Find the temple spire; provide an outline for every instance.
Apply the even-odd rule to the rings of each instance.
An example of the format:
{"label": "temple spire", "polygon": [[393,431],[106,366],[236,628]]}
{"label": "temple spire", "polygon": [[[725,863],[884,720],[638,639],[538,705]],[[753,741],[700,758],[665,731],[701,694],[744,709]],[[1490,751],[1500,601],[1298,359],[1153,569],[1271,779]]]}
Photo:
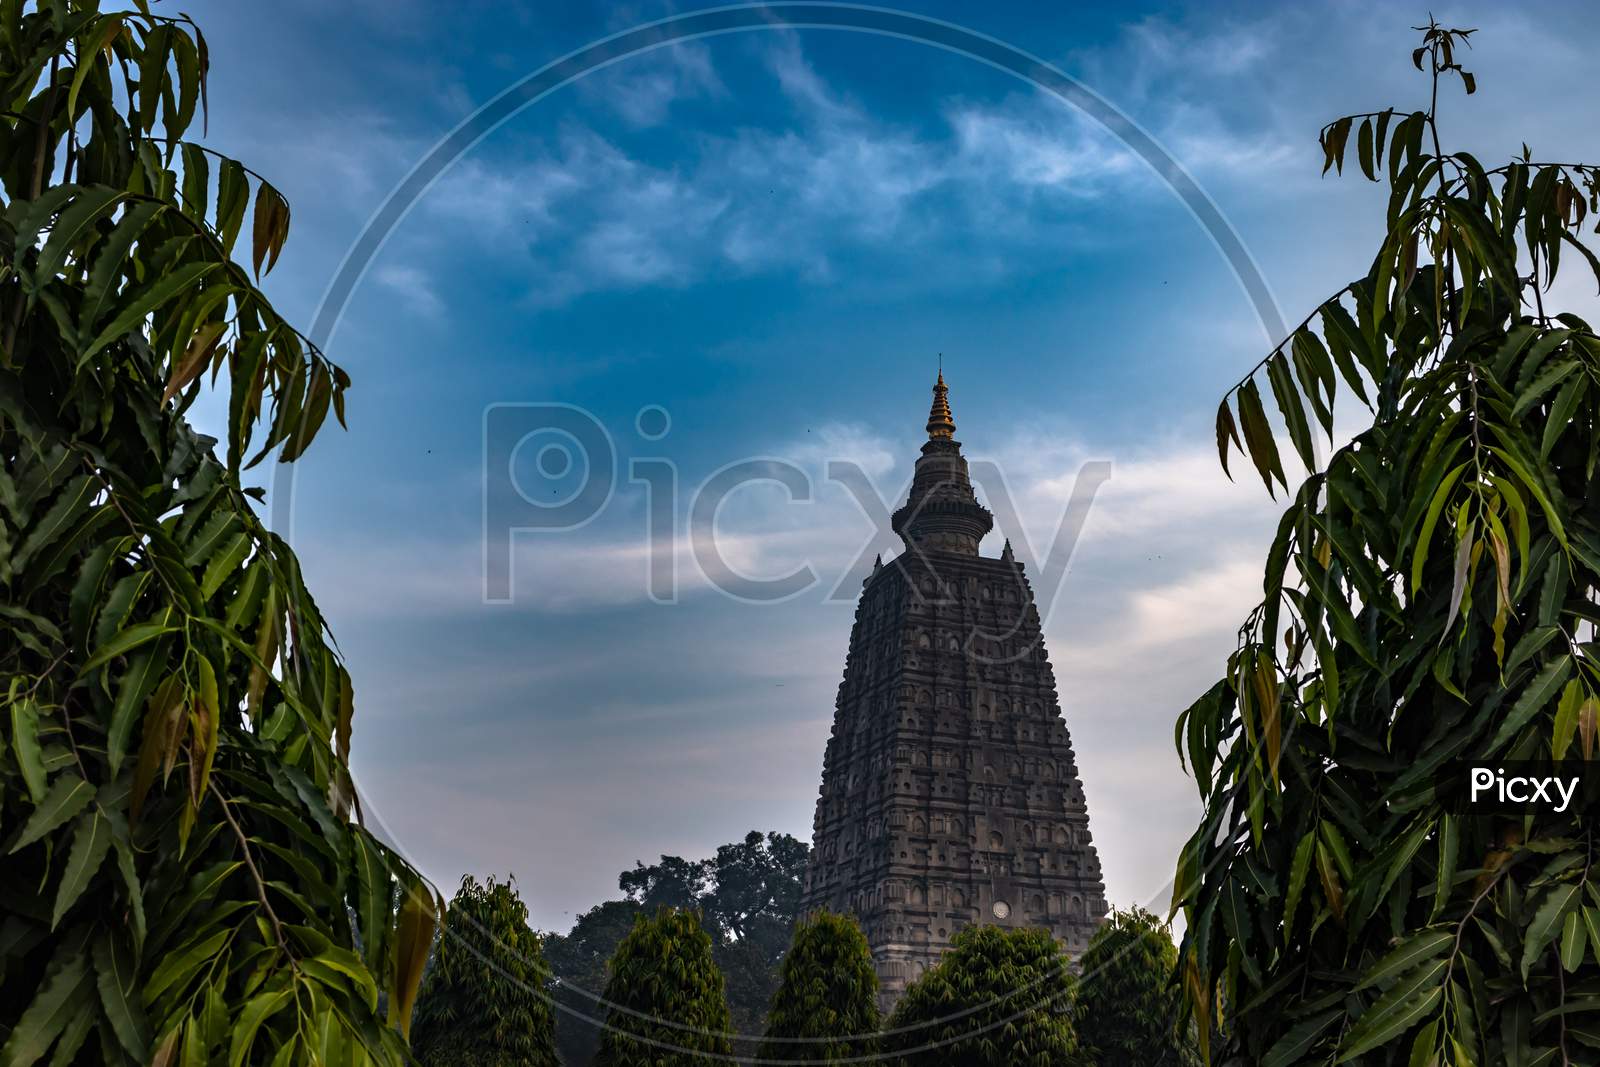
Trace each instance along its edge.
{"label": "temple spire", "polygon": [[955,426],[948,400],[948,388],[943,378],[941,366],[936,383],[933,388],[934,398],[926,428],[930,440],[953,438]]}
{"label": "temple spire", "polygon": [[993,516],[977,500],[960,444],[954,439],[955,426],[948,401],[948,387],[940,369],[933,390],[934,400],[926,427],[928,438],[922,445],[907,503],[892,515],[893,528],[910,545],[922,550],[977,556],[979,542],[993,527]]}

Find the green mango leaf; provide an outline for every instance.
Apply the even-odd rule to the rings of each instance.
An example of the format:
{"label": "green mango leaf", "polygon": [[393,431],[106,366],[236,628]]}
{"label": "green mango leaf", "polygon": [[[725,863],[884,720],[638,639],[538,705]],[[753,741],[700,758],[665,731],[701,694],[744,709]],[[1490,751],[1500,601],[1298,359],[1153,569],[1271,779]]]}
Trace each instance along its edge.
{"label": "green mango leaf", "polygon": [[287,1003],[294,991],[290,989],[278,989],[257,994],[246,1003],[232,1031],[228,1060],[230,1067],[240,1067],[247,1057],[263,1022]]}
{"label": "green mango leaf", "polygon": [[1433,538],[1433,533],[1440,515],[1450,499],[1450,492],[1455,482],[1467,467],[1469,463],[1463,462],[1448,472],[1440,482],[1427,507],[1418,535],[1411,571],[1411,592],[1414,597],[1421,587],[1423,573]]}
{"label": "green mango leaf", "polygon": [[1261,1067],[1291,1067],[1308,1062],[1308,1055],[1330,1029],[1333,1023],[1345,1015],[1340,1008],[1320,1013],[1300,1022],[1288,1031],[1268,1051],[1261,1061]]}
{"label": "green mango leaf", "polygon": [[57,928],[66,914],[88,888],[100,868],[111,845],[111,825],[97,810],[89,810],[78,818],[67,860],[58,885],[52,917],[51,929]]}
{"label": "green mango leaf", "polygon": [[1270,494],[1274,476],[1287,490],[1287,485],[1270,425],[1267,421],[1258,390],[1252,378],[1243,384],[1238,391],[1238,404],[1247,450]]}
{"label": "green mango leaf", "polygon": [[128,300],[96,337],[83,347],[79,357],[80,366],[88,362],[114,340],[118,340],[141,325],[149,314],[183,292],[194,290],[201,281],[218,269],[216,263],[198,262],[186,264],[160,276],[144,288],[129,296]]}
{"label": "green mango leaf", "polygon": [[45,978],[0,1049],[0,1065],[7,1067],[30,1067],[41,1059],[74,1017],[84,1012],[93,990],[87,959],[74,951],[65,959],[58,958],[52,961]]}
{"label": "green mango leaf", "polygon": [[1446,970],[1446,960],[1436,959],[1421,966],[1398,981],[1382,996],[1362,1013],[1341,1042],[1338,1063],[1344,1063],[1380,1046],[1393,1042],[1429,1015],[1438,1004],[1443,994],[1442,980]]}
{"label": "green mango leaf", "polygon": [[21,833],[9,851],[13,853],[39,840],[70,820],[93,800],[95,789],[72,771],[64,771],[55,777],[46,795],[29,817]]}
{"label": "green mango leaf", "polygon": [[30,697],[12,700],[10,708],[12,750],[30,797],[36,805],[42,803],[46,795],[46,776],[39,739],[39,712],[37,703]]}
{"label": "green mango leaf", "polygon": [[1282,928],[1286,940],[1292,937],[1297,909],[1310,868],[1312,853],[1316,843],[1316,836],[1314,832],[1307,832],[1302,837],[1296,848],[1292,863],[1286,892]]}
{"label": "green mango leaf", "polygon": [[1524,930],[1523,947],[1520,963],[1520,972],[1525,983],[1538,956],[1546,949],[1562,930],[1566,915],[1579,904],[1579,886],[1573,883],[1557,884],[1547,891]]}
{"label": "green mango leaf", "polygon": [[1570,973],[1575,972],[1582,963],[1587,945],[1587,937],[1581,914],[1583,909],[1580,907],[1568,912],[1564,920],[1560,946],[1560,957],[1563,968]]}
{"label": "green mango leaf", "polygon": [[94,236],[93,226],[113,210],[127,196],[123,191],[106,186],[91,186],[82,188],[69,204],[64,207],[52,228],[50,237],[30,273],[36,286],[46,284],[62,271],[69,256],[75,253],[82,259],[81,247],[85,238]]}
{"label": "green mango leaf", "polygon": [[105,1016],[123,1049],[137,1061],[144,1061],[148,1054],[149,1039],[148,1026],[137,998],[138,978],[136,959],[125,944],[113,934],[104,933],[94,942],[93,955],[96,974],[96,984]]}
{"label": "green mango leaf", "polygon": [[165,623],[141,623],[123,629],[97,649],[83,665],[81,671],[85,674],[119,656],[124,655],[157,638],[176,631],[179,627]]}
{"label": "green mango leaf", "polygon": [[162,1003],[161,997],[170,989],[182,993],[187,987],[189,980],[225,946],[234,933],[229,928],[212,931],[204,930],[180,946],[167,952],[144,986],[143,997],[146,1004],[153,1007]]}
{"label": "green mango leaf", "polygon": [[1386,983],[1398,978],[1402,973],[1412,971],[1421,965],[1442,955],[1456,942],[1454,929],[1425,928],[1404,939],[1387,955],[1370,969],[1353,989],[1357,991]]}
{"label": "green mango leaf", "polygon": [[1563,655],[1548,662],[1523,691],[1508,714],[1504,717],[1487,750],[1497,752],[1560,692],[1571,673],[1573,666],[1571,657]]}

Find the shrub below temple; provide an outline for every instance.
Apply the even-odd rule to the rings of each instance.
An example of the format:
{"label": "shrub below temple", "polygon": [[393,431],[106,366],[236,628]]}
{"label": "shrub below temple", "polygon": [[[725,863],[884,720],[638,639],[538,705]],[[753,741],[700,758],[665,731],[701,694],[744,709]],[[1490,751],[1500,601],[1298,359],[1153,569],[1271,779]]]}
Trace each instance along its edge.
{"label": "shrub below temple", "polygon": [[468,874],[450,902],[438,946],[420,994],[413,1029],[413,1050],[424,1067],[557,1067],[553,1013],[549,999],[550,971],[543,958],[540,937],[527,925],[528,911],[512,883],[488,879],[481,885]]}
{"label": "shrub below temple", "polygon": [[884,1037],[886,1061],[904,1067],[1070,1067],[1082,1064],[1072,1017],[1075,984],[1065,953],[1047,931],[977,926],[958,931],[945,958],[910,985],[892,1013]]}
{"label": "shrub below temple", "polygon": [[724,979],[712,956],[712,940],[702,927],[697,912],[664,906],[652,916],[639,918],[610,961],[604,999],[608,1007],[607,1024],[594,1067],[707,1067],[722,1062],[712,1057],[731,1055],[729,1010],[725,998]]}
{"label": "shrub below temple", "polygon": [[1181,992],[1175,980],[1177,952],[1167,927],[1151,914],[1138,908],[1114,912],[1094,935],[1081,961],[1076,1014],[1078,1034],[1087,1058],[1102,1067],[1127,1064],[1143,1067],[1194,1067],[1201,1062],[1198,1047],[1185,1022]]}
{"label": "shrub below temple", "polygon": [[[877,1004],[878,981],[867,941],[853,917],[820,912],[800,922],[782,966],[780,986],[773,1000],[759,1057],[766,1059],[825,1062],[873,1055],[877,1051],[880,1014]],[[805,1039],[801,1041],[773,1041],[772,1038]]]}

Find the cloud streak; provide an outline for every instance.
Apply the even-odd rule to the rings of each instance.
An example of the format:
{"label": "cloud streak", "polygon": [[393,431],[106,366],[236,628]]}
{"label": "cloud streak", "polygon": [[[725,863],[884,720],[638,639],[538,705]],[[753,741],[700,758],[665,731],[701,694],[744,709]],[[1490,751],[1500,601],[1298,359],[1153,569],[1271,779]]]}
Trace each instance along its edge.
{"label": "cloud streak", "polygon": [[[587,293],[654,287],[681,288],[712,278],[790,273],[810,284],[828,285],[840,278],[840,262],[874,258],[916,267],[924,284],[946,264],[946,283],[997,285],[1015,276],[1042,251],[1107,237],[1094,215],[1113,194],[1118,201],[1163,195],[1159,180],[1111,134],[1054,99],[1020,91],[993,101],[947,100],[931,128],[873,114],[832,87],[801,49],[797,35],[783,33],[761,50],[766,80],[788,107],[790,122],[747,126],[727,133],[687,132],[669,159],[637,146],[624,130],[607,136],[591,125],[566,121],[552,137],[520,138],[514,158],[460,162],[429,195],[422,208],[434,222],[424,243],[464,232],[475,251],[486,248],[523,264],[531,276],[526,298],[536,306],[561,306]],[[619,114],[629,128],[659,125],[679,100],[720,100],[729,93],[704,47],[688,47],[654,58],[645,70],[608,75],[584,97]],[[1284,160],[1278,147],[1238,142],[1213,114],[1192,103],[1184,105],[1179,148],[1207,172],[1243,173]],[[974,248],[990,248],[986,271],[972,270]]]}

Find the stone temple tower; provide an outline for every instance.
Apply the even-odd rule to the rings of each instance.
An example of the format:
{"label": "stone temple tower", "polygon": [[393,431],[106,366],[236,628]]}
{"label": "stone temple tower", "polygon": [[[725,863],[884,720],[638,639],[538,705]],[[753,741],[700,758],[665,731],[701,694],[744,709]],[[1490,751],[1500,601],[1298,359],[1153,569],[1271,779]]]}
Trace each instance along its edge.
{"label": "stone temple tower", "polygon": [[852,914],[860,921],[875,958],[885,1009],[948,948],[952,934],[970,923],[1046,928],[1077,958],[1107,910],[1100,867],[1091,839],[1086,804],[1029,584],[1008,543],[999,559],[979,556],[979,544],[994,522],[974,494],[940,373],[909,499],[892,517],[907,549],[888,563],[876,564],[859,600],[823,770],[802,907]]}

